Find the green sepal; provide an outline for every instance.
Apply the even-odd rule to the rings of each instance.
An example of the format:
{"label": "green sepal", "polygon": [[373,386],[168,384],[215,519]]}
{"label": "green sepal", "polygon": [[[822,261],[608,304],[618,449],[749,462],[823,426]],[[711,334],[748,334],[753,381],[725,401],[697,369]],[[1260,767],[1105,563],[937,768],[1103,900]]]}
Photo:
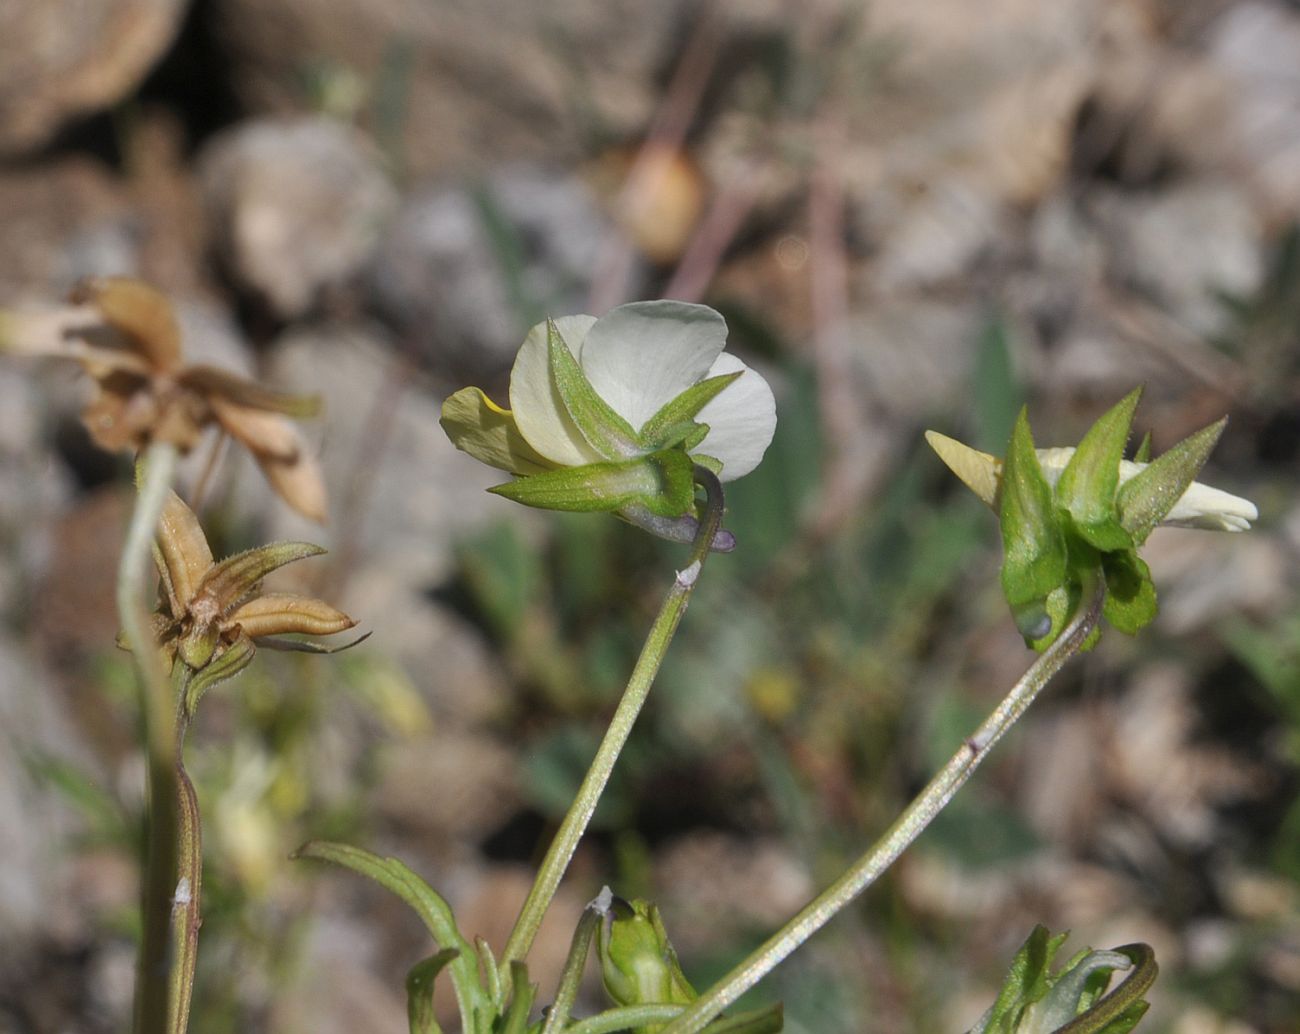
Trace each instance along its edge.
{"label": "green sepal", "polygon": [[646,421],[640,432],[641,447],[648,449],[662,449],[678,444],[683,440],[680,429],[683,425],[699,427],[693,420],[705,406],[743,374],[743,369],[734,372],[711,377],[696,383],[668,402]]}
{"label": "green sepal", "polygon": [[254,590],[259,582],[267,575],[283,566],[304,558],[321,555],[327,552],[323,547],[305,542],[276,542],[239,553],[225,559],[210,569],[203,577],[196,589],[195,596],[206,593],[212,596],[222,613],[228,612]]}
{"label": "green sepal", "polygon": [[[608,995],[617,1005],[662,1004],[689,1004],[699,997],[683,973],[656,906],[650,902],[639,900],[630,902],[615,898],[611,904],[609,919],[599,928],[598,951],[603,983]],[[663,1028],[664,1024],[649,1024],[635,1029],[634,1034],[651,1034]]]}
{"label": "green sepal", "polygon": [[598,395],[570,350],[554,321],[547,319],[549,369],[553,382],[568,413],[589,445],[608,460],[618,460],[636,456],[644,451],[635,431],[626,420]]}
{"label": "green sepal", "polygon": [[1142,544],[1152,531],[1169,512],[1191,485],[1215,446],[1226,425],[1226,417],[1183,439],[1122,485],[1117,493],[1117,504],[1120,522],[1137,546]]}
{"label": "green sepal", "polygon": [[1133,546],[1132,538],[1119,522],[1116,507],[1116,496],[1119,486],[1120,466],[1131,427],[1134,412],[1142,392],[1139,386],[1098,419],[1085,435],[1061,475],[1056,487],[1056,503],[1069,514],[1075,529],[1085,541],[1101,551],[1128,549]]}
{"label": "green sepal", "polygon": [[1026,639],[1037,639],[1047,633],[1028,634],[1039,631],[1049,595],[1065,583],[1067,568],[1067,551],[1052,505],[1052,493],[1035,452],[1026,410],[1022,408],[1013,429],[1004,466],[1000,504],[1000,522],[1004,551],[1001,580],[1005,596]]}
{"label": "green sepal", "polygon": [[1152,449],[1152,436],[1149,430],[1143,436],[1133,456],[1133,462],[1140,463],[1149,463],[1151,459]]}
{"label": "green sepal", "polygon": [[1114,628],[1132,636],[1155,619],[1158,610],[1157,595],[1148,565],[1138,555],[1134,549],[1103,554],[1101,562],[1106,584],[1106,593],[1103,605],[1103,616]]}
{"label": "green sepal", "polygon": [[694,461],[684,452],[673,448],[628,460],[604,462],[554,470],[493,487],[489,491],[522,504],[539,508],[575,512],[608,512],[639,504],[656,517],[679,517],[691,511],[694,500]]}
{"label": "green sepal", "polygon": [[457,949],[447,948],[413,965],[407,974],[406,983],[409,1033],[414,1034],[442,1034],[442,1029],[436,1020],[433,1002],[433,995],[436,977],[447,965],[458,958],[460,954]]}
{"label": "green sepal", "polygon": [[256,649],[251,639],[242,635],[191,675],[186,686],[184,706],[187,717],[193,719],[200,698],[212,687],[233,677],[245,668],[253,659]]}

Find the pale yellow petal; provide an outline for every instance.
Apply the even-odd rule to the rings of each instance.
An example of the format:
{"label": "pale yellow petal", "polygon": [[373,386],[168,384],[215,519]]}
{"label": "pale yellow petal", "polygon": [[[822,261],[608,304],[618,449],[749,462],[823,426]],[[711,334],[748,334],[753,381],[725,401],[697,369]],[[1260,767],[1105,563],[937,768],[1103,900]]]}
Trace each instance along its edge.
{"label": "pale yellow petal", "polygon": [[927,442],[949,468],[988,506],[994,506],[998,491],[1001,465],[996,457],[972,448],[954,439],[931,430],[924,433]]}
{"label": "pale yellow petal", "polygon": [[553,465],[543,458],[521,435],[511,412],[496,405],[477,387],[467,387],[455,393],[442,404],[440,424],[456,447],[491,467],[519,475],[529,475],[552,469]]}

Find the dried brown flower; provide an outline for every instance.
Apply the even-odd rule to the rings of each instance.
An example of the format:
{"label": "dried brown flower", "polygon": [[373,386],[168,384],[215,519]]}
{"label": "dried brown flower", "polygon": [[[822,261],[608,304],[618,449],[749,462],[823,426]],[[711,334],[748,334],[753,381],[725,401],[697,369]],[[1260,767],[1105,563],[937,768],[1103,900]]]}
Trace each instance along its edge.
{"label": "dried brown flower", "polygon": [[196,444],[204,428],[214,423],[248,448],[276,492],[295,510],[322,523],[328,511],[321,469],[289,419],[313,416],[319,411],[319,398],[279,393],[212,366],[184,364],[179,326],[168,298],[146,283],[130,278],[110,277],[85,280],[72,294],[71,305],[43,311],[0,312],[0,351],[74,359],[96,383],[97,392],[82,414],[91,438],[105,450],[143,449],[151,442],[167,442],[186,452]]}

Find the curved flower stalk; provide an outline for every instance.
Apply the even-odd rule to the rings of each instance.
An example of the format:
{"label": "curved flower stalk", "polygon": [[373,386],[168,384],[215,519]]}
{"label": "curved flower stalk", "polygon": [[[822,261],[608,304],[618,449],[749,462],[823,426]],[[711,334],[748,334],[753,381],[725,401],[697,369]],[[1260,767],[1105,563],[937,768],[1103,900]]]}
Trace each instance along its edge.
{"label": "curved flower stalk", "polygon": [[327,516],[326,494],[320,469],[289,418],[311,417],[319,411],[318,398],[278,393],[213,366],[184,364],[180,328],[168,298],[148,284],[129,278],[110,277],[85,280],[73,293],[71,305],[42,311],[0,311],[0,352],[72,359],[94,380],[98,391],[81,415],[94,443],[111,452],[129,448],[139,452],[153,442],[168,443],[185,453],[195,446],[204,428],[214,423],[248,449],[276,492],[295,510],[322,524]]}
{"label": "curved flower stalk", "polygon": [[1029,645],[1040,652],[1055,639],[1080,603],[1084,572],[1099,571],[1107,588],[1103,615],[1112,626],[1132,635],[1156,617],[1156,594],[1149,569],[1136,551],[1159,524],[1234,532],[1247,530],[1259,514],[1250,501],[1194,481],[1226,425],[1225,418],[1191,435],[1151,462],[1146,462],[1147,444],[1142,445],[1139,462],[1122,459],[1140,392],[1139,387],[1096,421],[1077,448],[1035,449],[1024,409],[1016,422],[1004,461],[930,430],[926,439],[953,472],[999,515],[1004,542],[1003,587],[1018,628]]}
{"label": "curved flower stalk", "polygon": [[[700,465],[727,483],[755,469],[774,435],[776,418],[773,393],[761,375],[724,351],[727,329],[722,316],[706,306],[672,301],[649,301],[619,306],[599,319],[581,314],[547,321],[532,328],[519,351],[511,373],[508,410],[494,404],[479,388],[464,388],[444,402],[441,424],[456,447],[517,479],[492,490],[527,505],[559,510],[612,511],[662,537],[687,542],[695,536],[693,467]],[[723,534],[713,548],[728,548],[735,543]]]}

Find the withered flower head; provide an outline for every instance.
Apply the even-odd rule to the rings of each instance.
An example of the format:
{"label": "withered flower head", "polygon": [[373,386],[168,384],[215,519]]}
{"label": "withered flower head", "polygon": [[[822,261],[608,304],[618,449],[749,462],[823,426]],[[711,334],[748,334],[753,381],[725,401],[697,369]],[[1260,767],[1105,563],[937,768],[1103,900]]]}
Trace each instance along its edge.
{"label": "withered flower head", "polygon": [[320,523],[326,519],[326,498],[321,470],[289,418],[312,417],[319,409],[319,398],[279,393],[212,366],[184,364],[178,323],[168,298],[149,285],[127,277],[87,279],[74,290],[69,306],[43,311],[0,312],[0,350],[77,360],[98,387],[82,417],[93,440],[106,450],[141,449],[155,441],[172,443],[183,452],[193,448],[204,428],[215,423],[248,448],[276,492],[293,508]]}
{"label": "withered flower head", "polygon": [[162,581],[160,606],[154,617],[154,634],[172,666],[177,658],[197,673],[189,691],[192,698],[208,686],[234,675],[251,661],[257,647],[332,654],[360,640],[339,648],[274,637],[292,634],[327,636],[356,626],[354,619],[319,599],[291,593],[263,593],[261,580],[271,572],[296,560],[325,553],[324,548],[305,542],[281,542],[255,548],[216,562],[195,513],[174,493],[170,493],[161,516],[153,556]]}

